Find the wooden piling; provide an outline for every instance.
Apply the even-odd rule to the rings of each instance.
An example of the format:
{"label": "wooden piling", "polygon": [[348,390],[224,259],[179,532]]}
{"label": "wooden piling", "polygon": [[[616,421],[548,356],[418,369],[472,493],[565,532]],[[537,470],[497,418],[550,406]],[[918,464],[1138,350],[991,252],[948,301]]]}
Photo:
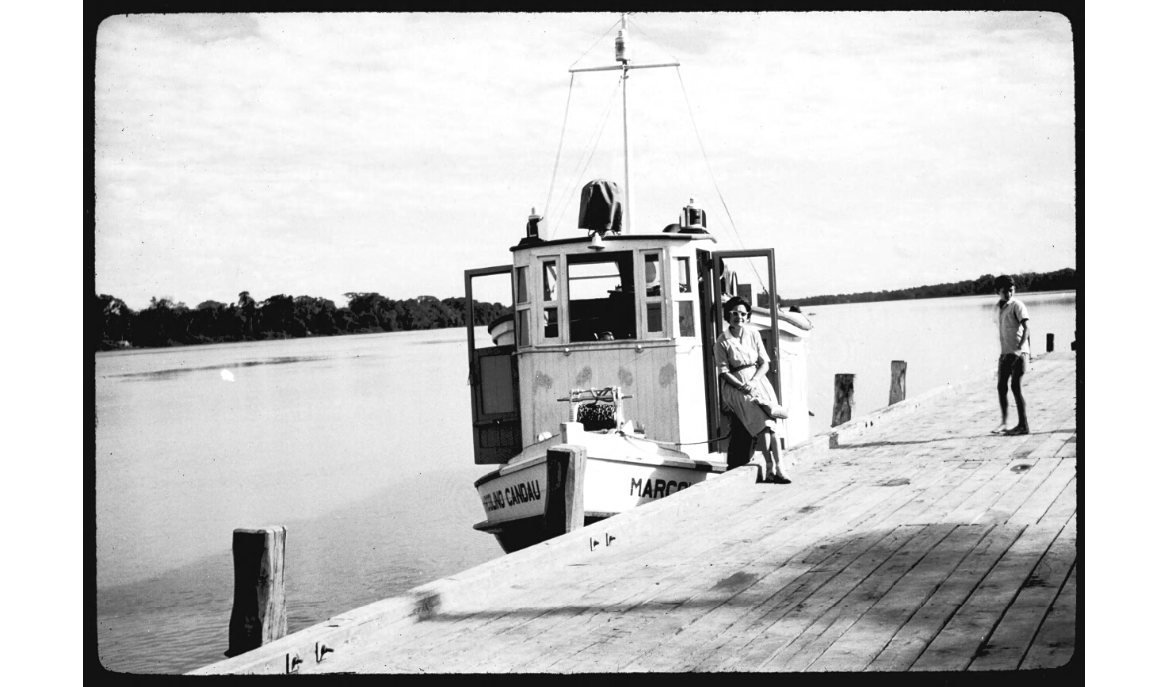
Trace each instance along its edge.
{"label": "wooden piling", "polygon": [[1051,353],[1054,349],[1054,333],[1047,333],[1046,338],[1046,351]]}
{"label": "wooden piling", "polygon": [[891,382],[888,405],[893,405],[905,399],[906,395],[906,361],[891,361]]}
{"label": "wooden piling", "polygon": [[270,526],[259,528],[238,528],[234,530],[232,546],[235,578],[234,599],[229,628],[229,647],[225,654],[232,657],[254,649],[283,637],[287,632],[286,599],[284,585],[284,560],[286,529],[282,526]]}
{"label": "wooden piling", "polygon": [[547,502],[544,519],[544,527],[547,534],[553,537],[582,528],[584,524],[583,486],[587,456],[586,448],[582,446],[564,444],[549,448],[547,455]]}
{"label": "wooden piling", "polygon": [[831,427],[850,421],[852,415],[852,410],[854,403],[854,374],[848,373],[835,374],[834,404]]}

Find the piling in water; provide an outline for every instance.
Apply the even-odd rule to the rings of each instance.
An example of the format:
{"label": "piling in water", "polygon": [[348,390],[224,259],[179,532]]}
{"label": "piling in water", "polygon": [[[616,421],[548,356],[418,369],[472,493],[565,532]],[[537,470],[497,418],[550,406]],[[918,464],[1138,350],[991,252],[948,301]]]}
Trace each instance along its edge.
{"label": "piling in water", "polygon": [[234,530],[232,547],[235,573],[234,599],[229,628],[229,647],[224,655],[232,657],[251,650],[285,636],[287,632],[286,602],[284,584],[284,557],[286,530],[283,526],[271,526],[260,528],[238,528]]}

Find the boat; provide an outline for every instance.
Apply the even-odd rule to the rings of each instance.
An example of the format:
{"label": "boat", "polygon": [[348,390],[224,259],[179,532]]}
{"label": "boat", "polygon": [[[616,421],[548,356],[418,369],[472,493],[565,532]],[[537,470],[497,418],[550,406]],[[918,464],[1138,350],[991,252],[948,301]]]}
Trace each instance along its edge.
{"label": "boat", "polygon": [[[805,343],[813,324],[801,313],[782,310],[777,298],[774,248],[720,249],[703,210],[686,192],[677,195],[690,201],[658,231],[634,232],[625,209],[630,191],[625,130],[625,187],[601,178],[580,188],[580,234],[566,238],[544,238],[545,220],[533,209],[512,251],[512,263],[465,270],[466,318],[475,464],[498,466],[474,482],[487,517],[473,527],[494,536],[508,553],[674,494],[725,473],[733,450],[752,453],[752,438],[734,437],[734,419],[722,412],[713,350],[724,325],[721,305],[733,295],[745,298],[773,363],[768,374],[789,417],[780,421],[779,440],[785,449],[809,439]],[[476,333],[472,309],[476,279],[509,276],[513,311],[488,325],[490,344]],[[616,40],[617,65],[572,71],[623,70],[642,68],[676,66],[680,64],[637,64],[626,57],[627,25],[623,16]]]}

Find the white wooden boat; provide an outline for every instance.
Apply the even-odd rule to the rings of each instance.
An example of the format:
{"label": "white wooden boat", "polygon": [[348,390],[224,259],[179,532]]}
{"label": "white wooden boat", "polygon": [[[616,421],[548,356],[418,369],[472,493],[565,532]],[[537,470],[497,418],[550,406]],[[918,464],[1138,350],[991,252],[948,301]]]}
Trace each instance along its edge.
{"label": "white wooden boat", "polygon": [[[770,294],[777,293],[773,249],[717,250],[715,236],[705,227],[705,213],[689,201],[678,222],[649,233],[634,233],[622,213],[629,182],[625,165],[625,189],[599,179],[583,189],[579,225],[587,234],[549,241],[542,237],[542,219],[532,211],[525,236],[512,248],[513,263],[465,271],[475,463],[500,465],[475,482],[487,517],[474,528],[494,534],[508,553],[595,521],[668,496],[726,471],[732,451],[751,451],[748,435],[731,449],[732,418],[722,413],[713,355],[714,344],[724,325],[721,304],[735,294],[746,298],[773,362],[768,375],[790,417],[780,422],[780,439],[787,448],[808,439],[805,339],[813,326],[802,314],[781,311]],[[476,340],[472,309],[474,280],[494,275],[510,275],[514,316],[490,323],[491,346]],[[617,66],[591,70],[670,66],[633,64],[622,58],[625,29],[617,36]],[[563,454],[576,457],[568,468],[560,465]]]}

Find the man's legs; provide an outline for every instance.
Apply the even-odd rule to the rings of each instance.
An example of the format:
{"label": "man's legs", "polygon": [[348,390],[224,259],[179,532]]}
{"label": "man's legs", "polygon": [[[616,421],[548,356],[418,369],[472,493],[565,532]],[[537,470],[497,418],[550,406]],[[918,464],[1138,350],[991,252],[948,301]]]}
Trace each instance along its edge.
{"label": "man's legs", "polygon": [[1007,429],[1009,381],[1012,370],[1011,359],[1012,356],[1003,355],[999,357],[998,376],[998,391],[1001,414],[1001,423],[994,431],[994,433],[999,433]]}
{"label": "man's legs", "polygon": [[1017,355],[1013,368],[1011,386],[1017,407],[1018,417],[1018,425],[1009,432],[1017,434],[1027,434],[1029,430],[1026,411],[1026,406],[1021,387],[1022,382],[1022,378],[1027,368],[1027,356],[1023,355]]}

